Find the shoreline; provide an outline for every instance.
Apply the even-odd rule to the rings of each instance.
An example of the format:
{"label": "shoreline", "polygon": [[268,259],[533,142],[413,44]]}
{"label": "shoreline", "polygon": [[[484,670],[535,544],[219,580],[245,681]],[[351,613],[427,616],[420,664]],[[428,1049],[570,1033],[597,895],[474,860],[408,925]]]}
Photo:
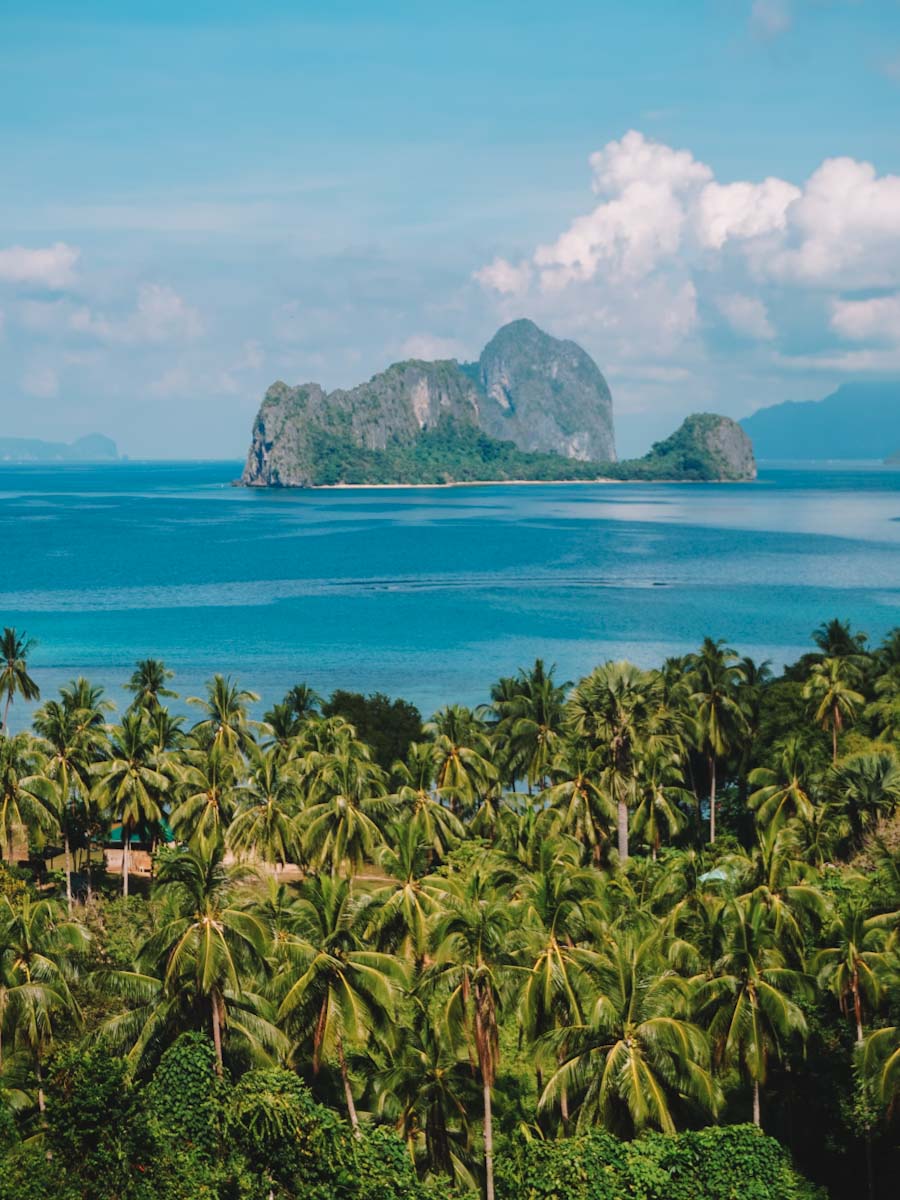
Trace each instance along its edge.
{"label": "shoreline", "polygon": [[758,483],[757,478],[739,480],[723,479],[701,480],[669,479],[620,479],[608,477],[598,477],[594,479],[547,479],[463,480],[438,483],[366,483],[306,484],[299,485],[285,484],[245,483],[238,479],[233,481],[231,486],[254,491],[311,491],[334,490],[426,490],[468,487],[513,486],[612,485],[708,485]]}

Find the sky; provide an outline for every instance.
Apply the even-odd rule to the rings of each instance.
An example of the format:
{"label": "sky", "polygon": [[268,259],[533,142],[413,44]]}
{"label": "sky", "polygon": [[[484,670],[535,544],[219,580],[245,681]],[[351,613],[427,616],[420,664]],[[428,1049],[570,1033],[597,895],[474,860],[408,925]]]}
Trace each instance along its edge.
{"label": "sky", "polygon": [[405,357],[474,359],[500,323],[526,315],[556,336],[574,338],[596,358],[612,389],[620,454],[642,453],[693,410],[744,416],[766,404],[823,397],[844,380],[900,377],[900,0],[644,0],[640,2],[480,3],[229,2],[0,2],[0,434],[62,440],[104,432],[131,458],[241,458],[262,393],[276,379],[346,388]]}

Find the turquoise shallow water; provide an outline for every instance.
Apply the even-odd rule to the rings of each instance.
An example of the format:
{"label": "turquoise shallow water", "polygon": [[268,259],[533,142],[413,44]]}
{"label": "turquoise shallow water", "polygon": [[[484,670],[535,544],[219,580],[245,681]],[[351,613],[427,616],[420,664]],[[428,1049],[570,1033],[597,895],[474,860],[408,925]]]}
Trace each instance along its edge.
{"label": "turquoise shallow water", "polygon": [[840,615],[878,638],[900,621],[900,471],[872,468],[764,470],[754,485],[544,485],[365,491],[263,492],[232,488],[237,463],[39,467],[0,466],[0,623],[26,629],[38,642],[32,665],[45,694],[80,671],[108,687],[116,699],[136,657],[161,656],[176,670],[179,690],[194,694],[214,669],[233,673],[270,703],[301,678],[325,693],[338,686],[404,695],[428,713],[444,701],[483,701],[491,681],[542,655],[572,679],[607,657],[627,656],[646,666],[695,647],[706,633],[725,638],[742,652],[782,663],[807,649],[810,631],[824,619]]}

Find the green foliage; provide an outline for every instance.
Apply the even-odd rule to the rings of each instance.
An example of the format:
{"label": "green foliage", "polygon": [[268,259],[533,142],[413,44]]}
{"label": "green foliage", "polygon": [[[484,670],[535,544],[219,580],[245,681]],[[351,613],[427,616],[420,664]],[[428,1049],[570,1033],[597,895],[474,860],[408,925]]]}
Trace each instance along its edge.
{"label": "green foliage", "polygon": [[374,760],[386,771],[390,771],[395,762],[406,758],[411,743],[420,739],[422,735],[421,714],[415,706],[400,698],[392,699],[383,693],[377,692],[368,696],[338,688],[322,707],[323,715],[342,717],[355,727],[358,738],[370,746]]}
{"label": "green foliage", "polygon": [[497,1200],[619,1200],[626,1196],[641,1200],[822,1200],[825,1194],[799,1177],[782,1146],[752,1126],[732,1126],[723,1128],[715,1127],[673,1135],[647,1134],[633,1142],[623,1143],[601,1129],[564,1141],[518,1140],[511,1154],[498,1162]]}
{"label": "green foliage", "polygon": [[195,1149],[209,1156],[215,1155],[221,1139],[222,1109],[226,1085],[216,1075],[215,1052],[211,1040],[199,1032],[188,1032],[181,1035],[163,1054],[147,1091],[148,1108],[166,1137],[177,1139],[187,1148]]}

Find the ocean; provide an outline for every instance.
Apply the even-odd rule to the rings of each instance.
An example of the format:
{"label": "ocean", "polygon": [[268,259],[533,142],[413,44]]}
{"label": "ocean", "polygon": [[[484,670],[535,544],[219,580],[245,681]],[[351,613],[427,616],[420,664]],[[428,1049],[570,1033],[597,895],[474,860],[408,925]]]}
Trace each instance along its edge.
{"label": "ocean", "polygon": [[[45,697],[78,673],[104,686],[120,706],[129,699],[122,687],[138,657],[161,657],[176,673],[174,685],[184,696],[197,694],[214,671],[230,674],[262,696],[260,711],[300,680],[327,694],[336,687],[407,697],[427,715],[444,703],[485,701],[492,681],[543,656],[564,680],[575,680],[603,659],[627,657],[644,666],[695,648],[705,635],[726,639],[737,651],[781,665],[809,649],[811,630],[831,616],[849,620],[877,640],[900,621],[900,471],[865,465],[762,469],[758,483],[743,485],[509,485],[416,489],[260,491],[232,487],[241,464],[204,462],[39,466],[0,465],[0,623],[24,630],[37,641],[30,665]],[[13,707],[13,727],[28,719],[21,701]]]}

